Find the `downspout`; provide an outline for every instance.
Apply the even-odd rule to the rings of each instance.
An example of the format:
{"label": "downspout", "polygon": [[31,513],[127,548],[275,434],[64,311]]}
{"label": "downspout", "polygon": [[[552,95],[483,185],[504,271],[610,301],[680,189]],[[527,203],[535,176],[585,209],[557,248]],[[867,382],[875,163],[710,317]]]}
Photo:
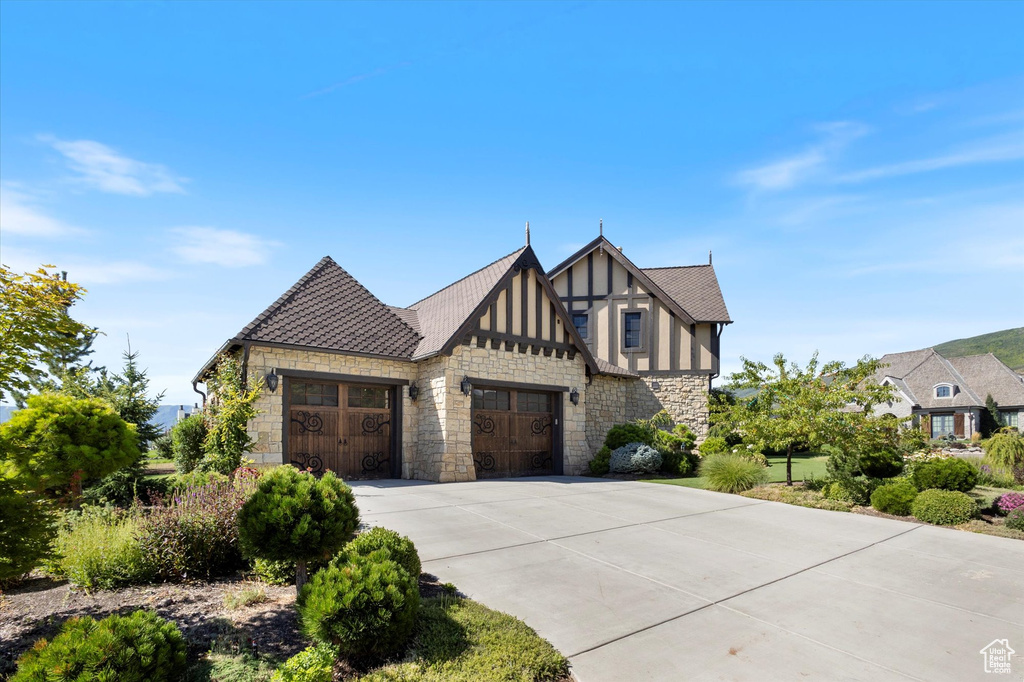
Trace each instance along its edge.
{"label": "downspout", "polygon": [[207,400],[207,394],[201,391],[197,388],[198,380],[192,382],[192,387],[194,392],[202,396],[202,405],[205,410]]}
{"label": "downspout", "polygon": [[247,389],[248,367],[249,356],[250,354],[251,342],[247,341],[243,343],[243,357],[241,370],[242,376],[242,384],[243,390]]}
{"label": "downspout", "polygon": [[[720,356],[721,350],[721,345],[720,341],[725,325],[724,323],[717,324],[716,341],[716,349],[715,359],[716,357],[717,370],[708,376],[708,389],[709,395],[712,390],[712,381],[720,375],[720,370],[721,360]],[[709,253],[709,261],[710,259],[710,251]]]}

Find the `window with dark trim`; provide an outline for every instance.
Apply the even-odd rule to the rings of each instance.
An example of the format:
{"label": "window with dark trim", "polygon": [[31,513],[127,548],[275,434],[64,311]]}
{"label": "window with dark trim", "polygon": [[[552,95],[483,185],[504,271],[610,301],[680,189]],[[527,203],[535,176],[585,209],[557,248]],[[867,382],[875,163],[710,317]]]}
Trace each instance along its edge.
{"label": "window with dark trim", "polygon": [[538,393],[522,391],[517,391],[517,412],[539,412],[546,413],[551,412],[550,395],[546,393]]}
{"label": "window with dark trim", "polygon": [[624,315],[624,348],[642,348],[642,314],[639,312],[626,312]]}
{"label": "window with dark trim", "polygon": [[496,410],[510,410],[510,392],[506,391],[490,389],[479,389],[473,388],[473,408],[477,409]]}
{"label": "window with dark trim", "polygon": [[572,313],[572,322],[580,337],[585,341],[588,337],[588,313]]}
{"label": "window with dark trim", "polygon": [[933,414],[931,417],[931,438],[938,438],[946,436],[954,432],[954,414]]}
{"label": "window with dark trim", "polygon": [[350,386],[348,389],[348,407],[353,408],[374,408],[385,409],[389,407],[388,403],[389,389],[385,387],[372,387]]}
{"label": "window with dark trim", "polygon": [[310,405],[334,407],[338,407],[338,384],[322,384],[291,382],[290,401],[292,405]]}
{"label": "window with dark trim", "polygon": [[935,388],[935,398],[946,398],[951,397],[951,387],[947,385],[940,385]]}
{"label": "window with dark trim", "polygon": [[1008,426],[1017,428],[1019,424],[1017,411],[999,411],[999,421],[1002,426]]}

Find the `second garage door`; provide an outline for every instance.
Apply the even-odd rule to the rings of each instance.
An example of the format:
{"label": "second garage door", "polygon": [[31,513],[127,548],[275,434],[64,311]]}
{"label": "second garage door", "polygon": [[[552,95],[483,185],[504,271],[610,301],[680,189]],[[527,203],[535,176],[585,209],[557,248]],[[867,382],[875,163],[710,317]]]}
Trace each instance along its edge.
{"label": "second garage door", "polygon": [[553,451],[555,429],[554,416],[555,395],[547,392],[480,387],[473,389],[472,449],[477,478],[554,474]]}

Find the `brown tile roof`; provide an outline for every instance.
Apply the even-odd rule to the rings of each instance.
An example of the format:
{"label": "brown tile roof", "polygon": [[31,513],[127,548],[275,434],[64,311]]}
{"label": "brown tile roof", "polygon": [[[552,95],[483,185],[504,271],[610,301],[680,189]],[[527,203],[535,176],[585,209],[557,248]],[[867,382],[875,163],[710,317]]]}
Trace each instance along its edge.
{"label": "brown tile roof", "polygon": [[686,266],[641,269],[658,286],[698,322],[731,322],[718,282],[714,269],[712,265]]}
{"label": "brown tile roof", "polygon": [[1024,406],[1024,378],[1015,372],[990,353],[983,355],[949,358],[948,362],[955,368],[983,401],[989,393],[1001,407],[1017,407]]}
{"label": "brown tile roof", "polygon": [[414,311],[417,317],[422,338],[412,354],[414,360],[429,356],[440,351],[517,260],[526,247],[512,253],[459,280],[439,291],[409,306],[409,311]]}
{"label": "brown tile roof", "polygon": [[233,340],[278,343],[399,358],[409,358],[419,343],[420,337],[412,324],[379,300],[329,257],[324,257],[276,301],[241,331]]}
{"label": "brown tile roof", "polygon": [[639,374],[628,369],[619,367],[609,362],[598,357],[595,357],[595,362],[600,373],[614,376],[635,378],[640,376]]}

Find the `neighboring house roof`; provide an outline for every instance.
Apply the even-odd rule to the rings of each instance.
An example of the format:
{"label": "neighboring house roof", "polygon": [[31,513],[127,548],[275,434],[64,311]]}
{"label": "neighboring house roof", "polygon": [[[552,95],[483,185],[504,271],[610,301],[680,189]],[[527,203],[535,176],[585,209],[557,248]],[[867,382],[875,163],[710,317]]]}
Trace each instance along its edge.
{"label": "neighboring house roof", "polygon": [[413,359],[420,359],[440,352],[517,261],[527,247],[523,247],[470,274],[435,293],[409,306],[409,311],[416,313],[423,337],[412,355]]}
{"label": "neighboring house roof", "polygon": [[[639,268],[605,237],[602,234],[547,273],[551,280],[596,248],[601,248],[630,272],[639,280],[642,286],[683,319],[685,323],[704,322],[714,322],[731,323],[713,268],[709,265],[643,269]],[[692,291],[693,286],[699,287],[709,297],[709,301],[702,301],[700,292]],[[674,272],[692,269],[696,272]]]}
{"label": "neighboring house roof", "polygon": [[987,354],[953,358],[947,360],[974,390],[979,397],[986,397],[990,394],[1000,407],[1024,407],[1024,377],[1015,372],[992,354]]}
{"label": "neighboring house roof", "polygon": [[713,265],[700,265],[657,268],[645,268],[641,270],[647,275],[698,322],[731,322],[718,282]]}
{"label": "neighboring house roof", "polygon": [[[946,359],[932,348],[884,355],[880,360],[881,366],[873,378],[877,382],[888,379],[917,406],[924,409],[931,409],[984,406],[986,395],[990,393],[1000,405],[1015,406],[1024,405],[1024,381],[1008,367],[992,355]],[[935,387],[941,384],[948,384],[957,388],[954,395],[948,398],[935,398]]]}

